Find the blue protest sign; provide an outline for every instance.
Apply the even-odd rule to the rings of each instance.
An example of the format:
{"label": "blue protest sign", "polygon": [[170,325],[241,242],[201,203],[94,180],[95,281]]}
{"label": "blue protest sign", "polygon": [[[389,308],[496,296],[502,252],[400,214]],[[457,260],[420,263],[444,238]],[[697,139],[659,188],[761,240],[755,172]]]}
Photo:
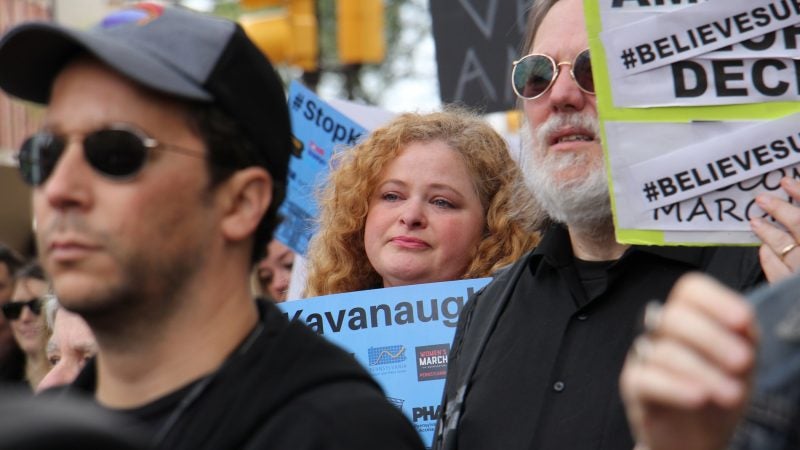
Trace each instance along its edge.
{"label": "blue protest sign", "polygon": [[293,136],[293,150],[289,165],[289,172],[286,197],[278,213],[284,218],[275,233],[275,237],[296,252],[304,255],[313,232],[318,211],[315,195],[318,186],[325,178],[329,169],[330,158],[334,151],[354,145],[360,136],[365,132],[364,128],[323,101],[313,92],[295,80],[290,87],[288,100]]}
{"label": "blue protest sign", "polygon": [[448,355],[460,312],[471,294],[489,283],[490,278],[481,278],[353,292],[282,303],[278,305],[289,319],[298,320],[352,354],[373,376],[383,388],[388,399],[406,415],[420,434],[427,447],[431,445],[436,421],[438,417],[446,373]]}

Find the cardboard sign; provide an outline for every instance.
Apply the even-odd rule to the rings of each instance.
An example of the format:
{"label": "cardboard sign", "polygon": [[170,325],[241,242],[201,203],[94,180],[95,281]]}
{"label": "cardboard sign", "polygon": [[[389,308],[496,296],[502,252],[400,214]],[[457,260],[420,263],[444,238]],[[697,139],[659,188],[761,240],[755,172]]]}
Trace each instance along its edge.
{"label": "cardboard sign", "polygon": [[[616,79],[612,83],[613,106],[620,107],[691,106],[753,103],[788,100],[800,98],[800,79],[798,75],[800,48],[800,25],[795,24],[705,53],[646,71]],[[607,30],[624,29],[627,24],[649,20],[657,21],[667,12],[687,7],[678,0],[678,7],[670,2],[642,2],[627,1],[614,8],[607,2],[602,3],[602,23]]]}
{"label": "cardboard sign", "polygon": [[[800,93],[796,63],[800,4],[790,0],[757,1],[723,0],[691,1],[584,0],[603,142],[609,175],[618,241],[625,243],[656,245],[708,245],[754,243],[759,242],[749,229],[748,219],[765,215],[752,201],[760,191],[788,198],[777,184],[782,176],[796,176],[800,155],[796,158],[793,145],[800,147],[800,134],[795,124],[800,106],[795,100]],[[631,50],[637,62],[625,70],[623,54]],[[691,48],[678,51],[677,43]]]}
{"label": "cardboard sign", "polygon": [[[622,185],[641,188],[637,195],[627,197],[644,210],[653,209],[694,197],[791,165],[800,163],[800,113],[779,119],[741,127],[734,131],[689,145],[626,167],[620,167],[618,181]],[[628,194],[635,192],[629,189]]]}
{"label": "cardboard sign", "polygon": [[426,447],[431,447],[435,425],[439,415],[449,352],[460,312],[470,296],[490,282],[490,278],[473,279],[353,292],[282,303],[278,306],[290,320],[298,320],[352,354],[373,376],[382,387],[388,399],[406,415],[420,434]]}
{"label": "cardboard sign", "polygon": [[672,11],[663,15],[633,22],[620,27],[600,32],[609,62],[608,68],[612,78],[616,79],[653,69],[703,54],[795,24],[800,23],[800,4],[793,0],[715,0]]}

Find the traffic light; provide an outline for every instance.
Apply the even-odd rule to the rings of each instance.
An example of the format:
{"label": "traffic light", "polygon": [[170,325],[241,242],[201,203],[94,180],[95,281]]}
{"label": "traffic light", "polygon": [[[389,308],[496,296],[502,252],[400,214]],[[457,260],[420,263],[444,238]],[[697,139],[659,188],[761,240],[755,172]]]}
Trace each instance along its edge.
{"label": "traffic light", "polygon": [[381,63],[385,57],[384,12],[383,0],[337,0],[337,32],[339,59],[343,64]]}
{"label": "traffic light", "polygon": [[274,8],[264,12],[245,15],[240,18],[240,23],[250,38],[270,59],[274,63],[285,63],[298,66],[306,71],[313,71],[317,69],[318,53],[318,30],[314,4],[314,0],[240,0],[243,7],[255,7],[273,6],[281,8]]}
{"label": "traffic light", "polygon": [[267,7],[271,7],[282,6],[285,0],[240,0],[240,4],[243,8],[250,9],[255,9]]}

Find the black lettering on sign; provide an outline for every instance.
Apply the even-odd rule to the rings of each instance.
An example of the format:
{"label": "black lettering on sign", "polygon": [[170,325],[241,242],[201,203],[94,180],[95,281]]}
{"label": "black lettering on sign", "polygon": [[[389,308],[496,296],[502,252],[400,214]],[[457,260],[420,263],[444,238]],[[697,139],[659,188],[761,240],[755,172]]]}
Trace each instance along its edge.
{"label": "black lettering on sign", "polygon": [[327,134],[331,135],[332,143],[337,143],[342,142],[349,146],[355,145],[358,139],[362,135],[355,128],[349,127],[339,123],[331,117],[326,115],[322,107],[318,105],[312,100],[308,100],[305,104],[305,109],[303,112],[303,117],[316,127],[321,129]]}
{"label": "black lettering on sign", "polygon": [[383,303],[378,303],[365,307],[357,307],[327,311],[305,315],[302,309],[298,310],[290,317],[288,312],[284,313],[288,320],[305,322],[312,330],[319,334],[325,334],[326,332],[337,333],[347,329],[355,331],[371,328],[400,326],[417,322],[440,322],[451,329],[457,325],[458,317],[467,299],[474,294],[474,289],[468,286],[465,295],[451,296],[440,300],[436,298],[404,301],[397,302],[394,306]]}
{"label": "black lettering on sign", "polygon": [[628,4],[633,6],[644,7],[671,5],[682,5],[695,4],[700,2],[700,0],[613,0],[612,4],[612,8],[621,8]]}
{"label": "black lettering on sign", "polygon": [[697,61],[688,60],[676,62],[670,65],[672,75],[675,98],[696,98],[708,93],[710,86],[715,97],[746,97],[755,93],[769,97],[779,97],[787,95],[800,95],[800,60],[764,58],[752,60],[732,59],[709,60],[706,66]]}
{"label": "black lettering on sign", "polygon": [[748,92],[746,88],[735,88],[729,86],[729,82],[740,81],[744,81],[744,74],[735,69],[744,66],[744,62],[740,60],[720,60],[713,62],[714,77],[716,90],[718,97],[747,96]]}
{"label": "black lettering on sign", "polygon": [[687,60],[673,63],[671,66],[674,84],[674,90],[676,98],[687,98],[698,97],[705,93],[707,89],[708,83],[704,68],[701,64]]}

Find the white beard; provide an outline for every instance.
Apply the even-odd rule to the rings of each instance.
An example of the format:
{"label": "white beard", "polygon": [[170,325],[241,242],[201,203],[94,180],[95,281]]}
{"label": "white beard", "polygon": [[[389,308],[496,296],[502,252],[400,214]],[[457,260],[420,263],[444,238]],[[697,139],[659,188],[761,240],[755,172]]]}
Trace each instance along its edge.
{"label": "white beard", "polygon": [[[544,123],[538,126],[535,132],[535,140],[531,135],[530,126],[527,122],[521,127],[522,155],[520,163],[526,183],[541,207],[553,221],[565,224],[570,227],[587,230],[609,226],[612,217],[606,172],[602,160],[595,154],[568,152],[546,152],[548,138],[554,131],[570,126],[592,131],[595,136],[599,136],[599,126],[596,118],[587,114],[572,113],[553,115]],[[558,173],[577,165],[589,167],[587,176],[569,180],[558,180]]]}

